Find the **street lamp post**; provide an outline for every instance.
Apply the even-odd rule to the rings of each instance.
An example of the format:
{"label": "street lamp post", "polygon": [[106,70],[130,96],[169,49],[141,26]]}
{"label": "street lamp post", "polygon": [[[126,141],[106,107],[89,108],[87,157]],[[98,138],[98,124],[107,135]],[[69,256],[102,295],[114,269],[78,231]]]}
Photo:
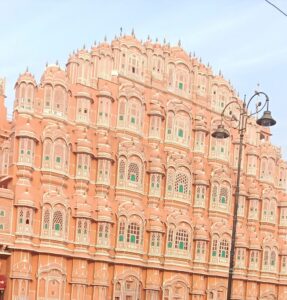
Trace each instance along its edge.
{"label": "street lamp post", "polygon": [[[276,121],[272,118],[271,113],[269,110],[269,99],[267,95],[263,92],[257,92],[257,90],[247,103],[244,99],[244,103],[235,100],[228,103],[224,108],[221,114],[221,123],[216,130],[212,133],[212,137],[220,139],[224,139],[230,136],[229,132],[224,127],[223,123],[223,119],[227,119],[230,121],[236,121],[238,125],[234,128],[237,129],[239,134],[239,149],[237,170],[237,174],[235,194],[235,198],[233,214],[232,233],[230,253],[229,270],[228,277],[227,296],[227,300],[231,300],[232,282],[233,273],[234,269],[234,260],[237,223],[237,218],[238,204],[240,192],[240,183],[241,167],[243,144],[244,135],[246,130],[247,122],[250,117],[260,112],[266,107],[266,109],[263,114],[264,115],[255,122],[259,125],[267,127],[275,125]],[[256,96],[264,96],[265,100],[263,104],[260,102],[256,104],[256,112],[250,112],[250,105]],[[230,109],[229,114],[226,115],[227,108],[232,106],[237,106],[239,113],[239,119],[235,116]]]}

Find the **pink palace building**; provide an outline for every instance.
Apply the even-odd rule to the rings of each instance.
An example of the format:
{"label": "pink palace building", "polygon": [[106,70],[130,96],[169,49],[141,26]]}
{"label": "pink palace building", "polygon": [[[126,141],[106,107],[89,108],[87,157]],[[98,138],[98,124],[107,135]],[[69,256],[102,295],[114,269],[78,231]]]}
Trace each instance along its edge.
{"label": "pink palace building", "polygon": [[[166,43],[139,42],[133,35],[116,37],[109,45],[106,41],[87,50],[83,48],[70,56],[64,70],[58,65],[47,65],[39,82],[27,71],[20,76],[15,85],[15,101],[12,121],[7,121],[5,105],[5,80],[0,80],[0,276],[6,285],[1,297],[6,300],[221,300],[226,299],[236,172],[238,160],[239,139],[237,131],[229,127],[232,137],[222,140],[213,139],[210,134],[218,125],[223,107],[231,100],[241,101],[232,87],[221,75],[214,75],[210,67],[185,52],[180,46],[172,47]],[[287,165],[281,156],[280,149],[270,143],[270,130],[257,125],[255,119],[249,119],[248,129],[245,135],[236,245],[235,268],[232,295],[233,300],[287,300]]]}

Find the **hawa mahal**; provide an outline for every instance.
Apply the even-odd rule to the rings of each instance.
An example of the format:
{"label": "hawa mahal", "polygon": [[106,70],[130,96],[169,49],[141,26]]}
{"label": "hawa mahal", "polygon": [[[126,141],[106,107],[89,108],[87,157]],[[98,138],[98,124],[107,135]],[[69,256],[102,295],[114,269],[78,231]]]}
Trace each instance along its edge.
{"label": "hawa mahal", "polygon": [[[7,119],[5,105],[5,80],[0,79],[0,274],[2,285],[0,299],[29,300],[226,300],[236,173],[238,161],[239,135],[227,122],[232,137],[222,140],[211,138],[211,132],[218,126],[223,108],[231,100],[241,101],[232,86],[221,74],[215,75],[210,67],[183,50],[180,45],[173,47],[166,43],[141,42],[132,35],[115,38],[110,44],[105,41],[88,50],[84,48],[71,54],[64,70],[58,64],[47,65],[39,82],[27,71],[20,75],[15,85],[15,100],[12,120]],[[232,296],[233,300],[287,300],[287,164],[282,158],[279,148],[270,143],[270,130],[256,125],[256,120],[251,118],[248,122],[244,143]]]}

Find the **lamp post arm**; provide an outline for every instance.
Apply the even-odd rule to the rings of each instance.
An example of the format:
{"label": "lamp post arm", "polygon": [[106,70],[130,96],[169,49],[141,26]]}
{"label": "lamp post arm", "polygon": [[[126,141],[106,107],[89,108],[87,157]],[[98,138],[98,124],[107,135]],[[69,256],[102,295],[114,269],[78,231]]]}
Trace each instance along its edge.
{"label": "lamp post arm", "polygon": [[237,223],[237,219],[238,205],[240,193],[240,187],[241,165],[242,155],[243,149],[243,145],[244,131],[243,129],[240,133],[239,152],[238,159],[237,174],[236,185],[235,196],[233,214],[232,232],[231,243],[230,253],[229,268],[228,280],[227,293],[227,300],[231,300],[232,284],[232,279],[234,270],[235,250],[236,237]]}
{"label": "lamp post arm", "polygon": [[265,97],[265,101],[263,106],[259,105],[261,106],[259,110],[255,111],[254,113],[250,113],[248,116],[248,118],[262,111],[266,106],[267,104],[267,110],[269,110],[269,99],[268,95],[264,92],[259,92],[257,90],[254,94],[249,100],[246,106],[247,112],[252,101],[255,97],[255,96],[264,95]]}

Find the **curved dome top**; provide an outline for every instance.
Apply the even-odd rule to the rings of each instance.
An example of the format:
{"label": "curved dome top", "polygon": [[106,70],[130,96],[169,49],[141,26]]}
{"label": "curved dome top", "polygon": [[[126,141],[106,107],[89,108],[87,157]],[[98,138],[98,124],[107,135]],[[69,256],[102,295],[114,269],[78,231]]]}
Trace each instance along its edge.
{"label": "curved dome top", "polygon": [[29,73],[27,69],[23,74],[20,74],[16,83],[16,85],[22,83],[22,82],[29,83],[33,84],[35,86],[37,85],[35,80],[34,75],[33,76],[30,72]]}
{"label": "curved dome top", "polygon": [[68,84],[68,78],[66,72],[57,65],[48,65],[41,78],[41,83],[44,84],[49,83],[54,85],[56,84],[60,84],[67,88]]}

